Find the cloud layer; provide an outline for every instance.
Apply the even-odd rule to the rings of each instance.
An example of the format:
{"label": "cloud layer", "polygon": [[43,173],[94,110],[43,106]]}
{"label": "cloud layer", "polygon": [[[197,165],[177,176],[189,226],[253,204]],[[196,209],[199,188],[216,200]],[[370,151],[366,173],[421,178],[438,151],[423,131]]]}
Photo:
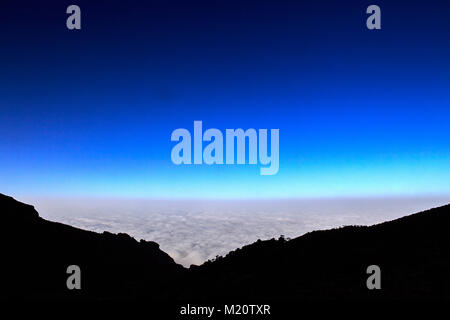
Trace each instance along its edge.
{"label": "cloud layer", "polygon": [[33,204],[43,218],[98,232],[108,231],[116,233],[125,232],[138,239],[143,239],[159,243],[161,248],[170,255],[179,263],[184,265],[199,264],[218,255],[223,255],[232,250],[260,239],[268,239],[282,235],[293,238],[314,230],[338,227],[345,225],[367,225],[397,218],[402,216],[450,202],[450,197],[425,197],[423,198],[320,199],[243,201],[202,201],[198,200],[178,201],[116,199],[56,198],[29,198],[20,200]]}

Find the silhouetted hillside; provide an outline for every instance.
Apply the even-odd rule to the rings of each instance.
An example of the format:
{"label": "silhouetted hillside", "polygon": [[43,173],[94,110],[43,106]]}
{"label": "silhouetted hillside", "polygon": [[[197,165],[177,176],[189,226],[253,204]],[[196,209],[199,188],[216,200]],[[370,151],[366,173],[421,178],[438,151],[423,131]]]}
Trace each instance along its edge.
{"label": "silhouetted hillside", "polygon": [[[414,298],[423,299],[450,298],[450,205],[448,205],[369,227],[351,226],[330,230],[313,232],[289,241],[282,239],[276,240],[260,241],[229,253],[226,257],[217,259],[213,262],[208,262],[193,270],[198,283],[209,283],[208,288],[200,288],[197,294],[207,293],[204,297],[210,299],[229,297],[263,299],[391,299]],[[378,265],[381,269],[381,290],[368,290],[366,284],[367,277],[366,270],[369,265]]]}
{"label": "silhouetted hillside", "polygon": [[[39,217],[33,206],[27,205],[0,194],[0,216],[1,226],[0,239],[2,284],[0,297],[33,298],[43,299],[53,298],[136,298],[144,292],[148,297],[164,299],[170,295],[168,288],[185,270],[159,248],[158,243],[142,241],[138,242],[126,234],[96,233],[82,230],[62,224],[47,221]],[[66,286],[66,270],[69,265],[77,265],[81,268],[82,278],[82,290],[68,290]]]}
{"label": "silhouetted hillside", "polygon": [[[2,254],[1,272],[3,278],[0,297],[50,299],[56,298],[65,299],[125,299],[168,300],[181,302],[264,301],[316,299],[391,299],[414,298],[423,299],[450,298],[450,205],[441,207],[370,227],[351,227],[322,231],[316,231],[288,241],[283,238],[257,242],[231,252],[226,256],[186,269],[177,264],[153,242],[137,241],[125,234],[95,233],[41,219],[32,207],[0,194],[0,218],[1,224],[0,247]],[[73,264],[80,265],[82,272],[82,290],[67,290],[66,285],[66,267]],[[381,269],[381,290],[368,290],[366,286],[366,268],[370,265],[378,265]]]}

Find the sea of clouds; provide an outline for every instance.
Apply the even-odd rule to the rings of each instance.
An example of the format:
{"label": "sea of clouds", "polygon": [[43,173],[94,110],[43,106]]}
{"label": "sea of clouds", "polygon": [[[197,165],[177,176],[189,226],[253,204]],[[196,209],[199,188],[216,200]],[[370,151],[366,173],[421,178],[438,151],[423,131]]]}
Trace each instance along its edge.
{"label": "sea of clouds", "polygon": [[138,240],[143,239],[157,242],[161,248],[182,265],[199,264],[218,255],[224,255],[230,251],[260,239],[278,238],[281,234],[290,239],[314,230],[334,228],[346,225],[368,225],[378,223],[430,208],[449,203],[450,197],[432,197],[366,198],[267,200],[228,200],[167,200],[88,198],[67,198],[29,197],[20,200],[34,205],[42,218],[60,222],[84,229],[99,232],[107,231],[115,233],[122,232],[129,234]]}

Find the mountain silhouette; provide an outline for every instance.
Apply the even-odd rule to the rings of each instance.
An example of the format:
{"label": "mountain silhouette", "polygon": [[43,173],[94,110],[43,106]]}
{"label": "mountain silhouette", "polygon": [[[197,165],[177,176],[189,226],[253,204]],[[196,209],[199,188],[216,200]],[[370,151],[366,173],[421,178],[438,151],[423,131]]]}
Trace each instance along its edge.
{"label": "mountain silhouette", "polygon": [[[192,266],[187,269],[177,264],[153,242],[137,241],[126,234],[96,233],[41,219],[34,207],[0,194],[0,218],[2,229],[0,233],[0,247],[2,259],[0,272],[3,276],[0,299],[36,299],[135,300],[191,302],[250,301],[335,300],[450,299],[450,205],[444,206],[372,226],[350,226],[329,230],[312,232],[291,240],[282,238],[255,242],[198,266]],[[78,265],[81,270],[81,290],[68,290],[66,283],[68,275],[66,271],[69,265]],[[369,265],[378,265],[381,271],[381,290],[369,290],[365,282],[369,276],[366,271]]]}
{"label": "mountain silhouette", "polygon": [[[137,241],[126,234],[96,233],[41,219],[33,206],[21,203],[12,198],[0,194],[0,217],[2,229],[0,233],[0,246],[2,254],[1,273],[4,277],[0,297],[6,298],[51,299],[79,298],[86,299],[133,299],[145,292],[148,297],[158,299],[170,298],[168,289],[185,271],[183,267],[175,263],[171,257],[159,249],[159,245],[155,242]],[[82,277],[82,290],[68,290],[66,285],[67,269],[71,265],[80,266]],[[147,290],[150,283],[152,290]]]}
{"label": "mountain silhouette", "polygon": [[[308,300],[327,299],[332,300],[359,299],[450,299],[450,204],[391,221],[371,226],[350,226],[329,230],[312,232],[288,241],[283,238],[257,242],[231,252],[226,256],[205,263],[194,270],[195,282],[211,284],[208,294],[209,299],[217,298],[218,300],[228,297],[277,300]],[[368,277],[367,266],[376,265],[381,269],[381,290],[368,290],[366,283]],[[200,287],[197,296],[207,291]]]}

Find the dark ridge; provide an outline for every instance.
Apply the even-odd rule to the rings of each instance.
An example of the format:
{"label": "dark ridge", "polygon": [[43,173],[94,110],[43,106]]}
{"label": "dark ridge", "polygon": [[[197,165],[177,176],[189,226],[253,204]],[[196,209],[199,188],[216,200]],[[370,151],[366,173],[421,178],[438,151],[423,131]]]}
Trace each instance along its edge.
{"label": "dark ridge", "polygon": [[[186,269],[177,264],[153,242],[137,241],[126,234],[96,233],[41,219],[33,207],[0,194],[0,215],[2,229],[0,240],[2,259],[0,266],[3,277],[0,298],[52,299],[144,299],[148,301],[210,302],[227,301],[269,301],[308,300],[437,299],[450,299],[450,235],[448,231],[450,220],[450,205],[440,207],[369,227],[351,226],[329,230],[312,232],[291,240],[282,238],[256,242],[231,252],[226,256]],[[82,272],[82,290],[68,290],[66,286],[66,268],[71,264],[80,265]],[[367,275],[366,270],[369,265],[378,265],[381,269],[381,290],[368,290],[366,285]]]}
{"label": "dark ridge", "polygon": [[[421,299],[450,298],[450,204],[391,221],[368,227],[364,226],[352,226],[322,231],[315,231],[289,241],[284,239],[260,241],[236,250],[192,270],[197,283],[213,283],[213,288],[198,291],[199,296],[206,291],[209,299],[229,297],[232,293],[237,298],[268,299],[272,300],[285,299]],[[368,290],[366,284],[368,276],[366,270],[369,265],[379,265],[382,275],[381,290]]]}
{"label": "dark ridge", "polygon": [[[159,245],[155,242],[137,241],[126,234],[97,233],[83,230],[59,223],[47,221],[39,217],[33,206],[27,205],[0,194],[0,217],[2,229],[0,235],[2,258],[0,269],[3,276],[0,297],[42,299],[67,298],[105,299],[114,298],[133,299],[145,293],[149,298],[160,299],[169,298],[172,293],[169,289],[185,271],[183,267],[175,263],[171,257],[159,249]],[[82,273],[82,290],[68,290],[66,286],[66,270],[69,265],[78,265]]]}

